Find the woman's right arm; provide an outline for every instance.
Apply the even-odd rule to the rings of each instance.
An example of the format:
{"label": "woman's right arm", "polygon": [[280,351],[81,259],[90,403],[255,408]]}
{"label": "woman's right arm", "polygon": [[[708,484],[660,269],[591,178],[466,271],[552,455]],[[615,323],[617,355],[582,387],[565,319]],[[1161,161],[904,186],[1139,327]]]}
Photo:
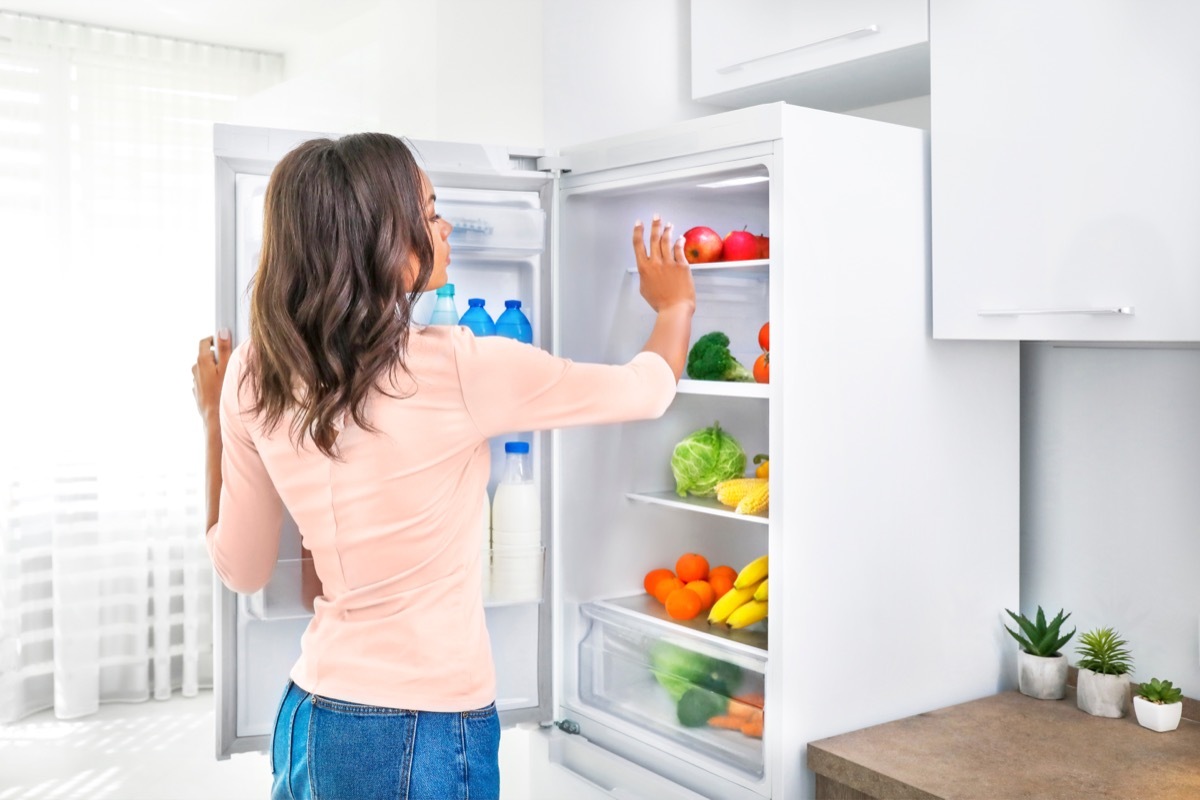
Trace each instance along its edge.
{"label": "woman's right arm", "polygon": [[647,249],[640,223],[635,229],[635,254],[641,279],[641,294],[658,314],[654,327],[643,349],[626,364],[616,365],[572,362],[536,348],[499,337],[476,338],[466,331],[455,332],[455,354],[464,403],[478,430],[486,437],[517,431],[541,430],[578,425],[601,424],[654,418],[663,414],[673,399],[686,362],[695,297],[691,273],[681,246],[671,247],[669,228],[655,215]]}
{"label": "woman's right arm", "polygon": [[685,367],[691,331],[691,323],[695,308],[695,290],[690,267],[685,257],[682,236],[672,246],[671,241],[672,225],[664,225],[657,213],[652,220],[649,245],[647,250],[642,222],[638,221],[633,230],[633,245],[640,278],[641,294],[657,314],[655,325],[643,349],[661,355],[674,372],[677,381],[682,377]]}

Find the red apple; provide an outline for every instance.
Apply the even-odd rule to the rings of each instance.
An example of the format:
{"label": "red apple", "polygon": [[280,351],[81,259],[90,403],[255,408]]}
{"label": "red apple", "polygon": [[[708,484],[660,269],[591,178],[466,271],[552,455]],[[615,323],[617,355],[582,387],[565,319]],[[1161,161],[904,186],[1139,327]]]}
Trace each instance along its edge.
{"label": "red apple", "polygon": [[689,263],[707,263],[721,260],[723,243],[720,235],[710,228],[702,226],[692,228],[685,232],[684,241],[685,257]]}
{"label": "red apple", "polygon": [[745,230],[730,232],[724,239],[722,254],[722,261],[739,261],[758,259],[759,247],[756,237]]}
{"label": "red apple", "polygon": [[763,259],[769,258],[769,237],[765,235],[757,235],[755,238],[758,244],[758,258]]}

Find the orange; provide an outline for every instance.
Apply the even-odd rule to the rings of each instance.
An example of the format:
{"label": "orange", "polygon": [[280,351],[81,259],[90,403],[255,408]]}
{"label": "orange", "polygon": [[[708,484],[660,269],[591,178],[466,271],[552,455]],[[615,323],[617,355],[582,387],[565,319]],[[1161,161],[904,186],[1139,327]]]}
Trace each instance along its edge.
{"label": "orange", "polygon": [[710,609],[716,599],[714,590],[708,582],[700,580],[687,583],[686,588],[696,593],[700,598],[702,602],[701,610],[706,610]]}
{"label": "orange", "polygon": [[701,610],[702,604],[701,598],[692,590],[685,587],[676,589],[670,593],[666,601],[666,609],[669,616],[674,619],[681,620],[690,620],[697,616]]}
{"label": "orange", "polygon": [[677,560],[676,567],[676,574],[685,584],[692,581],[703,580],[708,577],[709,569],[709,563],[704,556],[694,553],[686,553]]}
{"label": "orange", "polygon": [[709,579],[716,575],[724,575],[728,577],[731,582],[736,579],[738,572],[732,567],[725,565],[721,565],[710,569]]}
{"label": "orange", "polygon": [[657,568],[650,571],[645,575],[643,585],[647,594],[653,594],[655,587],[660,580],[671,577],[675,577],[671,570],[663,568]]}
{"label": "orange", "polygon": [[709,576],[708,582],[714,593],[715,599],[719,599],[725,594],[733,588],[733,578],[730,578],[725,572],[713,573]]}
{"label": "orange", "polygon": [[665,604],[669,595],[676,590],[684,587],[683,581],[676,577],[662,578],[655,587],[652,593],[659,602]]}

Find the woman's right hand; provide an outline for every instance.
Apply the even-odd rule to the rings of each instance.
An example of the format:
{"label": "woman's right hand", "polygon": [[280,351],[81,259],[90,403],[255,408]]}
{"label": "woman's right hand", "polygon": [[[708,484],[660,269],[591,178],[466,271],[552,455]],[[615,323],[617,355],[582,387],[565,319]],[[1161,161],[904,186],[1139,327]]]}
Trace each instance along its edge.
{"label": "woman's right hand", "polygon": [[663,224],[657,213],[652,220],[648,250],[646,245],[643,226],[639,220],[633,229],[633,246],[640,279],[640,290],[643,297],[657,313],[676,306],[682,306],[692,312],[695,308],[695,290],[691,270],[685,257],[682,236],[673,246],[671,242],[671,224]]}

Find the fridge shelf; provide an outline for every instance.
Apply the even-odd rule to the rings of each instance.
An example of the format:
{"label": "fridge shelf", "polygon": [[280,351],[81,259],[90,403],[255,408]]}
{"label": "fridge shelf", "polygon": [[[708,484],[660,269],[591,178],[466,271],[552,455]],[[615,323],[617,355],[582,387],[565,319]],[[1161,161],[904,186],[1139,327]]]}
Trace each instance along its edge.
{"label": "fridge shelf", "polygon": [[282,559],[277,562],[269,582],[264,588],[244,597],[245,611],[250,617],[260,620],[272,620],[295,619],[311,617],[313,613],[312,598],[319,594],[319,585],[311,558],[299,559]]}
{"label": "fridge shelf", "polygon": [[657,491],[655,492],[625,493],[628,499],[638,502],[667,506],[685,511],[715,515],[749,523],[769,524],[769,516],[739,514],[729,507],[722,504],[713,498],[688,496],[684,498],[679,497],[674,491]]}
{"label": "fridge shelf", "polygon": [[748,667],[766,659],[768,647],[767,622],[761,622],[743,629],[732,630],[722,625],[709,625],[704,613],[691,620],[675,620],[668,616],[663,605],[650,595],[643,593],[625,597],[606,599],[583,604],[584,615],[614,620],[624,625],[638,627],[661,637],[669,637],[714,657],[725,658]]}
{"label": "fridge shelf", "polygon": [[723,381],[681,379],[677,386],[677,393],[685,394],[764,399],[769,398],[769,384]]}
{"label": "fridge shelf", "polygon": [[[770,259],[755,259],[755,260],[721,262],[698,263],[690,265],[694,276],[711,275],[734,275],[761,278],[768,278]],[[637,274],[637,266],[626,268],[629,273]]]}
{"label": "fridge shelf", "polygon": [[486,252],[498,257],[511,256],[523,257],[543,251],[545,245],[545,210],[538,208],[523,208],[491,204],[442,201],[437,204],[439,214],[454,226],[448,239],[452,249],[467,252]]}
{"label": "fridge shelf", "polygon": [[543,598],[545,547],[539,546],[497,547],[483,550],[481,567],[484,603],[487,608],[510,605],[539,604]]}
{"label": "fridge shelf", "polygon": [[[585,604],[580,609],[588,623],[587,632],[579,645],[580,699],[590,705],[756,778],[763,774],[764,756],[762,732],[766,660],[766,650],[729,638],[720,638],[651,614],[657,602],[645,595]],[[746,731],[726,726],[735,720],[747,725]]]}

